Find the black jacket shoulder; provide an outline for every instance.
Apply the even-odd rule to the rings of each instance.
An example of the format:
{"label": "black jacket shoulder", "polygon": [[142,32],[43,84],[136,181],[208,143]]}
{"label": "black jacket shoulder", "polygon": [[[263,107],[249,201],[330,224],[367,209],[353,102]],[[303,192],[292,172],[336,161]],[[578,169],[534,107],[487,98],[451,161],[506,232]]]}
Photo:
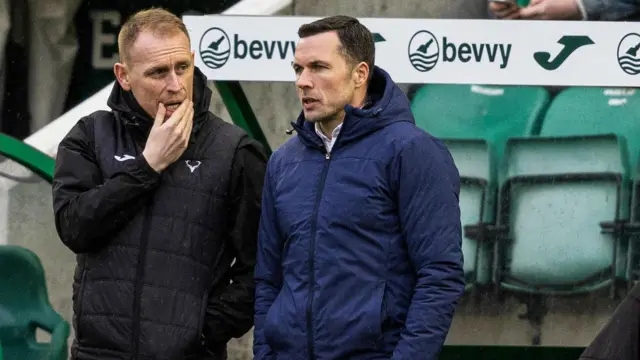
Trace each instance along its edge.
{"label": "black jacket shoulder", "polygon": [[638,360],[640,353],[639,349],[640,335],[640,284],[636,284],[619,305],[612,316],[595,338],[582,354],[579,360]]}

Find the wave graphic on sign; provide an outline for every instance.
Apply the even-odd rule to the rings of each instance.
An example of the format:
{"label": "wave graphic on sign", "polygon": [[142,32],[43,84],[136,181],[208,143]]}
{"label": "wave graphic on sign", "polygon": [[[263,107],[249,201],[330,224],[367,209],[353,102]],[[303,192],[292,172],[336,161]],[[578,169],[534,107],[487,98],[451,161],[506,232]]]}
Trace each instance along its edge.
{"label": "wave graphic on sign", "polygon": [[436,64],[438,60],[438,53],[430,55],[425,55],[427,54],[417,51],[409,55],[411,64],[419,71],[427,71],[433,68]]}
{"label": "wave graphic on sign", "polygon": [[635,75],[640,73],[640,59],[632,57],[633,56],[628,55],[624,55],[619,58],[619,63],[622,69],[627,73]]}
{"label": "wave graphic on sign", "polygon": [[228,59],[230,54],[230,50],[222,51],[217,51],[213,49],[209,48],[201,51],[201,57],[204,63],[208,66],[214,68],[218,68],[225,64]]}

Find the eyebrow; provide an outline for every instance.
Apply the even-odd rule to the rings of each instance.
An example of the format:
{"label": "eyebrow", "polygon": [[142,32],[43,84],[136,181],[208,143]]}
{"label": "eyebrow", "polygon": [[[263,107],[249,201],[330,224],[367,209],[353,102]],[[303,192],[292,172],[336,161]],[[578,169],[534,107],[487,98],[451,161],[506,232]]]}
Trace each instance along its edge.
{"label": "eyebrow", "polygon": [[165,65],[161,65],[163,66],[154,66],[146,70],[145,70],[144,74],[146,75],[150,75],[156,72],[164,72],[168,71],[169,67]]}
{"label": "eyebrow", "polygon": [[[148,69],[143,73],[146,75],[150,75],[155,72],[166,72],[168,71],[170,67],[166,65],[160,65],[158,66],[154,66]],[[185,65],[189,66],[192,62],[189,60],[182,60],[177,62],[176,63],[177,66]]]}
{"label": "eyebrow", "polygon": [[[309,65],[320,65],[329,66],[329,63],[325,61],[319,60],[314,60],[309,63]],[[301,66],[303,66],[297,63],[292,61],[291,63],[292,67]]]}

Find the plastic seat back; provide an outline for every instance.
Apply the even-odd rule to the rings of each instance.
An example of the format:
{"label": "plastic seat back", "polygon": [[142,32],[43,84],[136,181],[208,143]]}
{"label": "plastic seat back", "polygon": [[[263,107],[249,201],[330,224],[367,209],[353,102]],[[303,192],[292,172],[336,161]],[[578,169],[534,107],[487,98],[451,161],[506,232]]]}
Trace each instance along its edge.
{"label": "plastic seat back", "polygon": [[[5,360],[62,360],[67,358],[67,341],[70,331],[68,323],[53,309],[49,301],[44,271],[41,262],[35,254],[29,250],[18,246],[8,245],[0,247],[0,311],[0,340],[4,353]],[[36,339],[36,331],[39,328],[51,334],[51,343],[39,343]]]}
{"label": "plastic seat back", "polygon": [[587,87],[572,87],[560,92],[551,103],[543,120],[539,136],[569,136],[592,135],[612,133],[625,138],[627,144],[628,164],[634,164],[640,152],[640,92],[634,89],[622,89]]}
{"label": "plastic seat back", "polygon": [[492,223],[495,217],[494,206],[496,194],[495,165],[500,158],[507,138],[513,136],[524,136],[533,132],[539,125],[540,118],[548,102],[549,95],[543,87],[508,87],[468,85],[430,84],[424,86],[417,91],[412,102],[412,109],[417,125],[445,142],[453,156],[462,179],[460,199],[461,223],[466,228],[462,243],[465,260],[465,274],[467,278],[467,289],[471,289],[477,284],[486,284],[490,282],[490,251],[482,237],[472,236],[483,232],[466,230],[482,229],[482,224]]}
{"label": "plastic seat back", "polygon": [[[493,203],[495,199],[495,185],[492,181],[492,174],[490,162],[490,153],[488,145],[484,140],[459,140],[449,139],[445,142],[459,170],[461,181],[460,195],[459,199],[461,211],[461,226],[471,226],[484,223],[490,223],[494,221]],[[489,284],[491,278],[490,259],[490,248],[473,238],[465,234],[462,241],[462,247],[464,259],[464,272],[468,291],[478,284],[483,285]]]}
{"label": "plastic seat back", "polygon": [[453,84],[429,84],[419,89],[416,93],[412,102],[412,110],[418,126],[439,138],[468,139],[484,139],[489,143],[494,160],[502,157],[504,146],[507,138],[535,135],[539,129],[541,118],[549,102],[549,93],[542,87],[461,85]]}
{"label": "plastic seat back", "polygon": [[506,241],[499,243],[497,278],[503,288],[523,292],[553,294],[571,294],[588,292],[614,284],[616,276],[623,274],[625,262],[618,237],[603,230],[601,223],[606,222],[614,223],[628,216],[628,202],[629,174],[624,140],[614,135],[585,137],[513,139],[509,141],[501,174],[500,207],[497,223],[508,228],[509,237]]}

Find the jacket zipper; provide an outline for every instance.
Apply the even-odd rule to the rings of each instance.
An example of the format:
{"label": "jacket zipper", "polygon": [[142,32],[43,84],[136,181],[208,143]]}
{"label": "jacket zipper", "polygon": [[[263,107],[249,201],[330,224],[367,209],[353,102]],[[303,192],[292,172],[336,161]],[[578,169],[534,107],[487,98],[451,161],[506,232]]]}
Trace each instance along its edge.
{"label": "jacket zipper", "polygon": [[134,296],[132,324],[132,339],[133,359],[139,359],[140,327],[140,318],[141,298],[144,282],[144,273],[146,262],[146,255],[149,237],[149,233],[152,213],[151,205],[149,203],[145,216],[142,228],[142,235],[139,249]]}
{"label": "jacket zipper", "polygon": [[319,189],[315,201],[313,213],[313,221],[311,225],[311,236],[309,248],[309,295],[307,303],[307,311],[306,313],[309,360],[314,360],[315,358],[314,344],[313,340],[314,336],[313,325],[313,311],[312,313],[314,295],[315,279],[315,245],[319,206],[322,196],[331,159],[331,152],[325,152],[325,159],[324,166],[319,185]]}

